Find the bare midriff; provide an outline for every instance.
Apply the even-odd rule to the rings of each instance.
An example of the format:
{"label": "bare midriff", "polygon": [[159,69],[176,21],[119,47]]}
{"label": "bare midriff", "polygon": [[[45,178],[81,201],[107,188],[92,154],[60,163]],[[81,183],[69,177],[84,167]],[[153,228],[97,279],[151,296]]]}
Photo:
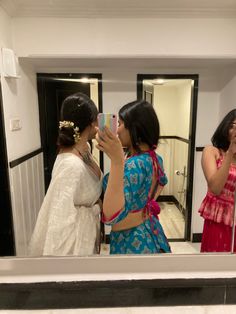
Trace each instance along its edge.
{"label": "bare midriff", "polygon": [[138,226],[144,222],[147,218],[146,219],[143,215],[143,211],[141,210],[139,211],[134,213],[130,213],[121,221],[117,223],[112,226],[112,231],[120,231],[130,229]]}

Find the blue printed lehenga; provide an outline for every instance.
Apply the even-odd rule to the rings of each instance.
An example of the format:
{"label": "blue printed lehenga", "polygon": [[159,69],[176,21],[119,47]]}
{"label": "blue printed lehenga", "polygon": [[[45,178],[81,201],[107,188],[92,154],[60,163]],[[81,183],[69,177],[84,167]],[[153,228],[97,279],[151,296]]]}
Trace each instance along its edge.
{"label": "blue printed lehenga", "polygon": [[[163,186],[167,183],[167,178],[164,172],[162,158],[153,151],[148,151],[128,158],[125,163],[124,174],[124,186],[125,204],[124,208],[117,213],[109,220],[103,215],[104,224],[113,225],[123,220],[130,213],[141,211],[148,217],[138,226],[126,230],[118,231],[111,231],[110,236],[110,254],[141,254],[166,253],[171,252],[167,239],[158,218],[158,213],[159,206],[154,200],[150,199],[149,193],[151,188],[152,182],[153,171],[157,171],[158,183]],[[109,173],[104,177],[103,184],[104,189],[106,189]]]}

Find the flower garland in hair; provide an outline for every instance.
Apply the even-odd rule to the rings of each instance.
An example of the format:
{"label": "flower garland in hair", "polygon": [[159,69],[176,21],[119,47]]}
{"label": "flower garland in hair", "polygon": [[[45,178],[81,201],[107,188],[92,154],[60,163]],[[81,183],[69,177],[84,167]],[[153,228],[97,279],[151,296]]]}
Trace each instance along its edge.
{"label": "flower garland in hair", "polygon": [[59,121],[59,129],[61,130],[63,128],[73,128],[74,132],[74,135],[73,135],[75,143],[76,143],[80,140],[80,136],[79,127],[74,127],[74,122],[70,121],[65,121],[66,120],[62,121]]}

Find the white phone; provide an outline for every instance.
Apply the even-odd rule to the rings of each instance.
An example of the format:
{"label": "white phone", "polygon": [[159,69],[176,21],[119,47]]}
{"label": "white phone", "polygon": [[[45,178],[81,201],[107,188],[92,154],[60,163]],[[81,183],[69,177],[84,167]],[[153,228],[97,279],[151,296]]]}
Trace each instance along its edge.
{"label": "white phone", "polygon": [[98,126],[99,130],[103,130],[105,126],[109,129],[114,133],[116,134],[117,133],[118,123],[117,115],[112,113],[99,113],[98,116]]}

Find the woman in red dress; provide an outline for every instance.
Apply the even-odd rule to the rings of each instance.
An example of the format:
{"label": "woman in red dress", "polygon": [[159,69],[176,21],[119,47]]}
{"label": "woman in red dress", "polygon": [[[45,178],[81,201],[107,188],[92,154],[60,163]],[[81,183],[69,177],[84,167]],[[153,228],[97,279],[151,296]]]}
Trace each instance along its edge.
{"label": "woman in red dress", "polygon": [[[204,224],[201,247],[201,252],[231,252],[232,230],[233,220],[236,179],[236,108],[227,114],[217,128],[211,140],[213,145],[204,148],[202,158],[202,167],[208,186],[208,191],[203,201],[199,210],[200,215],[204,218]],[[234,246],[234,251],[236,247]]]}

